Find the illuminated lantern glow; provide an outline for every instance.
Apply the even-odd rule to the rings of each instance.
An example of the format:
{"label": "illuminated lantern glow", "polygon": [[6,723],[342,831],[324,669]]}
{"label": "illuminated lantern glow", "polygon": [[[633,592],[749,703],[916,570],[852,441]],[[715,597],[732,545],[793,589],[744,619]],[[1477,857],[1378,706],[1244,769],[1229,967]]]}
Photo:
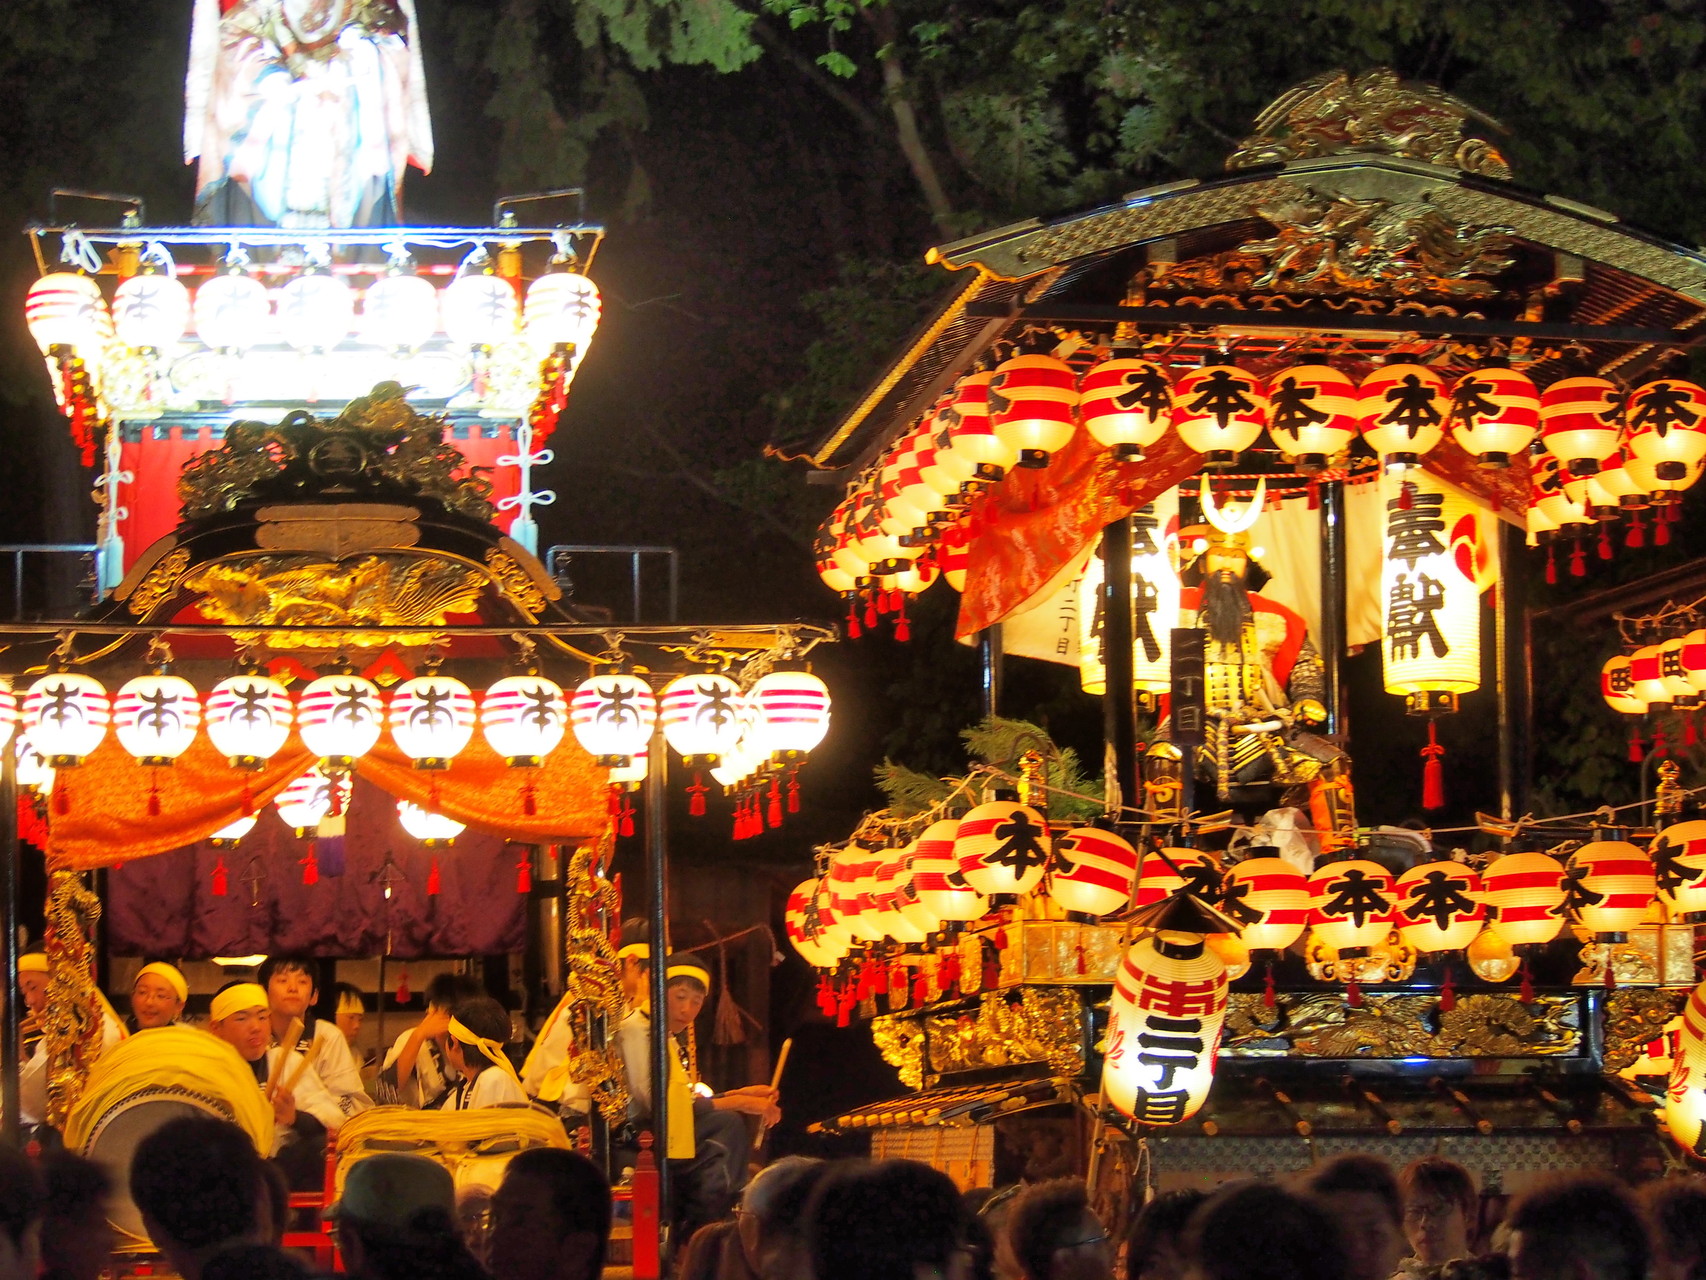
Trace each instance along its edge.
{"label": "illuminated lantern glow", "polygon": [[556,683],[541,675],[525,674],[502,678],[489,687],[481,700],[480,711],[481,730],[488,744],[513,767],[535,767],[560,744],[568,729],[568,710],[563,691]]}
{"label": "illuminated lantern glow", "polygon": [[1603,462],[1617,455],[1621,442],[1623,393],[1613,383],[1598,377],[1574,377],[1560,380],[1547,388],[1540,399],[1541,439],[1545,448],[1571,475],[1588,476],[1598,473]]}
{"label": "illuminated lantern glow", "polygon": [[910,464],[899,471],[892,505],[898,510],[903,509],[912,511],[916,528],[932,524],[948,507],[948,496],[926,478],[934,472],[935,445],[926,437],[911,455]]}
{"label": "illuminated lantern glow", "polygon": [[1055,841],[1048,880],[1048,892],[1055,904],[1063,910],[1099,917],[1124,909],[1129,903],[1135,880],[1138,856],[1130,844],[1113,832],[1094,827],[1082,827],[1071,830]]}
{"label": "illuminated lantern glow", "polygon": [[0,749],[10,742],[16,730],[20,715],[18,701],[10,689],[0,688]]}
{"label": "illuminated lantern glow", "polygon": [[866,490],[857,495],[849,513],[848,528],[850,550],[868,566],[866,573],[894,573],[922,553],[922,547],[914,545],[904,535],[887,532],[882,526],[885,510],[878,495],[872,491]]}
{"label": "illuminated lantern glow", "polygon": [[72,671],[46,674],[31,685],[24,698],[22,724],[35,750],[55,769],[79,766],[104,740],[111,717],[110,701],[103,685],[92,677]]}
{"label": "illuminated lantern glow", "polygon": [[205,707],[205,722],[208,739],[236,768],[259,769],[286,744],[293,721],[291,698],[282,683],[263,673],[242,673],[219,682],[208,695]]}
{"label": "illuminated lantern glow", "polygon": [[[906,437],[888,453],[878,472],[877,485],[884,505],[883,530],[898,535],[914,534],[926,525],[934,506],[920,507],[905,493],[918,483],[920,446],[915,433]],[[939,499],[932,491],[927,496],[933,502]]]}
{"label": "illuminated lantern glow", "polygon": [[252,831],[258,821],[258,817],[254,815],[242,816],[209,836],[208,841],[216,848],[230,848],[237,844]]}
{"label": "illuminated lantern glow", "polygon": [[1205,943],[1224,964],[1228,981],[1236,981],[1249,971],[1251,964],[1251,950],[1238,933],[1205,934]]}
{"label": "illuminated lantern glow", "polygon": [[405,832],[428,847],[441,847],[451,845],[466,829],[466,824],[438,813],[432,812],[406,800],[399,800],[397,807],[399,823]]}
{"label": "illuminated lantern glow", "polygon": [[405,272],[380,277],[364,293],[361,325],[363,337],[371,343],[396,350],[414,350],[429,341],[439,328],[439,292],[427,278]]}
{"label": "illuminated lantern glow", "polygon": [[871,891],[873,880],[882,860],[855,843],[837,851],[832,855],[828,875],[830,891],[837,918],[855,941],[881,942],[884,936],[876,921]]}
{"label": "illuminated lantern glow", "polygon": [[254,278],[238,273],[228,273],[212,277],[196,289],[192,309],[197,334],[207,346],[221,350],[244,351],[264,341],[272,324],[272,301],[264,285]]}
{"label": "illuminated lantern glow", "polygon": [[1269,399],[1258,377],[1232,365],[1205,366],[1184,375],[1174,387],[1174,429],[1187,446],[1204,456],[1204,466],[1221,469],[1235,465],[1238,454],[1256,443],[1269,416]]}
{"label": "illuminated lantern glow", "polygon": [[112,726],[121,746],[144,765],[169,766],[192,745],[202,720],[201,702],[195,687],[182,677],[160,674],[151,674],[134,678],[121,686],[114,698]]}
{"label": "illuminated lantern glow", "polygon": [[660,712],[664,735],[669,745],[688,762],[702,762],[709,766],[738,747],[741,729],[741,692],[736,682],[724,675],[709,673],[681,676],[665,687],[660,698]]}
{"label": "illuminated lantern glow", "polygon": [[831,700],[827,687],[821,679],[806,671],[775,671],[758,679],[746,695],[756,710],[757,751],[760,758],[795,763],[820,744],[829,729]]}
{"label": "illuminated lantern glow", "polygon": [[1659,831],[1651,844],[1650,852],[1661,900],[1676,920],[1687,923],[1706,921],[1706,820],[1690,820],[1669,826]]}
{"label": "illuminated lantern glow", "polygon": [[1685,674],[1695,692],[1706,691],[1706,629],[1696,629],[1683,636],[1680,652],[1680,657]]}
{"label": "illuminated lantern glow", "polygon": [[149,272],[130,277],[119,284],[113,300],[113,318],[116,338],[126,345],[137,348],[161,350],[171,347],[183,337],[190,324],[192,303],[188,289],[173,276],[156,272]]}
{"label": "illuminated lantern glow", "polygon": [[1659,644],[1653,644],[1640,647],[1630,657],[1630,675],[1634,683],[1633,696],[1649,705],[1667,705],[1671,702],[1673,695],[1670,687],[1665,680]]}
{"label": "illuminated lantern glow", "polygon": [[900,591],[909,596],[915,596],[928,588],[939,575],[933,559],[925,557],[905,565],[895,572],[878,575],[879,590]]}
{"label": "illuminated lantern glow", "polygon": [[475,698],[466,684],[456,678],[430,673],[404,681],[392,695],[389,712],[391,735],[399,750],[412,760],[416,769],[440,770],[449,768],[451,760],[467,746],[472,737],[476,715]]}
{"label": "illuminated lantern glow", "polygon": [[608,776],[610,784],[632,790],[645,781],[649,771],[649,748],[643,748],[628,759],[628,764],[610,767]]}
{"label": "illuminated lantern glow", "polygon": [[1375,370],[1363,379],[1359,390],[1361,430],[1364,439],[1380,458],[1386,471],[1402,471],[1420,466],[1421,459],[1442,441],[1450,404],[1441,377],[1429,367],[1415,364],[1391,364]]}
{"label": "illuminated lantern glow", "polygon": [[1187,1120],[1202,1106],[1210,1089],[1227,1003],[1227,975],[1224,963],[1198,934],[1162,933],[1134,942],[1121,961],[1111,1002],[1101,1085],[1102,1096],[1132,1121],[1148,1125],[1171,1125]]}
{"label": "illuminated lantern glow", "polygon": [[1472,869],[1447,859],[1418,864],[1402,874],[1396,882],[1398,905],[1396,920],[1401,938],[1416,950],[1427,953],[1459,950],[1469,945],[1482,931],[1487,913],[1480,899],[1481,881]]}
{"label": "illuminated lantern glow", "polygon": [[910,862],[912,880],[922,906],[943,922],[965,922],[979,920],[988,910],[985,896],[969,884],[961,873],[955,851],[959,821],[944,819],[933,823],[920,835]]}
{"label": "illuminated lantern glow", "polygon": [[903,918],[920,934],[919,941],[924,941],[929,935],[942,927],[944,921],[925,904],[917,887],[914,869],[917,855],[918,842],[914,841],[901,851],[900,866],[893,883],[894,903]]}
{"label": "illuminated lantern glow", "polygon": [[69,347],[91,355],[97,353],[109,325],[107,305],[97,283],[91,277],[69,272],[55,272],[41,277],[30,286],[25,303],[26,323],[41,352],[46,356],[55,347]]}
{"label": "illuminated lantern glow", "polygon": [[316,678],[302,689],[297,706],[298,730],[304,746],[324,762],[337,768],[346,768],[374,747],[384,727],[384,709],[378,688],[369,680],[356,674],[333,674]]}
{"label": "illuminated lantern glow", "polygon": [[1704,1055],[1697,1052],[1679,1052],[1673,1060],[1666,1091],[1664,1113],[1666,1129],[1674,1142],[1684,1151],[1698,1158],[1706,1158],[1706,1076],[1702,1070]]}
{"label": "illuminated lantern glow", "polygon": [[522,326],[529,341],[552,346],[571,345],[582,355],[601,321],[601,301],[599,291],[592,281],[579,273],[567,271],[552,271],[534,280],[527,290]]}
{"label": "illuminated lantern glow", "polygon": [[986,895],[1028,893],[1040,883],[1050,859],[1047,821],[1034,809],[1011,800],[994,800],[973,807],[960,821],[953,847],[960,873],[971,887]]}
{"label": "illuminated lantern glow", "polygon": [[1675,474],[1675,467],[1667,466],[1665,459],[1631,454],[1623,466],[1630,483],[1654,506],[1669,505],[1679,501],[1681,492],[1691,488],[1699,479],[1706,464],[1706,460],[1677,465],[1683,468],[1680,475]]}
{"label": "illuminated lantern glow", "polygon": [[1626,407],[1627,445],[1633,459],[1650,467],[1657,480],[1674,483],[1686,479],[1706,458],[1706,390],[1694,383],[1678,379],[1663,379],[1642,386],[1630,394]]}
{"label": "illuminated lantern glow", "polygon": [[1556,458],[1548,453],[1531,459],[1531,499],[1533,508],[1550,528],[1562,528],[1567,525],[1591,523],[1591,516],[1582,501],[1572,492],[1573,486],[1565,481],[1564,475]]}
{"label": "illuminated lantern glow", "polygon": [[936,548],[936,561],[944,579],[954,591],[963,593],[966,583],[966,576],[969,563],[970,530],[968,521],[962,520],[944,530]]}
{"label": "illuminated lantern glow", "polygon": [[[1474,577],[1473,548],[1480,544],[1482,527],[1478,507],[1454,491],[1449,491],[1423,471],[1401,479],[1389,475],[1381,481],[1386,493],[1382,596],[1384,602],[1383,671],[1386,692],[1406,697],[1415,711],[1451,709],[1457,696],[1480,687],[1481,594]],[[1408,502],[1398,492],[1399,486],[1409,486]],[[1470,547],[1466,572],[1463,543]]]}
{"label": "illuminated lantern glow", "polygon": [[1568,858],[1566,884],[1568,902],[1581,926],[1606,941],[1617,941],[1644,921],[1657,891],[1656,871],[1653,862],[1642,850],[1626,841],[1594,841],[1580,847]]}
{"label": "illuminated lantern glow", "polygon": [[1649,701],[1636,695],[1631,656],[1618,654],[1606,662],[1602,668],[1601,679],[1601,693],[1610,708],[1620,714],[1637,715],[1645,714]]}
{"label": "illuminated lantern glow", "polygon": [[50,794],[53,788],[55,771],[49,764],[46,757],[37,751],[25,733],[19,733],[12,744],[16,761],[18,787],[33,790],[43,796]]}
{"label": "illuminated lantern glow", "polygon": [[1076,375],[1069,364],[1050,355],[1017,355],[998,365],[990,381],[988,401],[993,432],[1018,453],[1018,466],[1038,468],[1046,465],[1049,456],[1067,446],[1077,429],[1076,411],[1079,400]]}
{"label": "illuminated lantern glow", "polygon": [[1198,849],[1169,847],[1145,854],[1140,861],[1132,898],[1133,907],[1147,906],[1158,902],[1182,888],[1187,888],[1196,896],[1212,904],[1218,896],[1222,878],[1220,867],[1210,854]]}
{"label": "illuminated lantern glow", "polygon": [[1317,940],[1347,959],[1368,955],[1369,950],[1385,942],[1392,929],[1398,901],[1391,874],[1379,864],[1363,859],[1352,859],[1320,865],[1309,878],[1312,933]]}
{"label": "illuminated lantern glow", "polygon": [[1452,438],[1485,469],[1501,469],[1509,465],[1512,458],[1522,452],[1534,438],[1539,428],[1540,396],[1530,378],[1510,368],[1488,367],[1464,374],[1453,388],[1451,412]]}
{"label": "illuminated lantern glow", "polygon": [[1243,926],[1240,938],[1250,950],[1284,951],[1301,936],[1309,921],[1311,897],[1307,878],[1292,864],[1277,856],[1251,857],[1231,867],[1224,877],[1220,907]]}
{"label": "illuminated lantern glow", "polygon": [[290,280],[277,291],[276,314],[279,333],[287,344],[299,350],[322,351],[335,347],[352,331],[354,316],[354,295],[348,285],[340,277],[320,272],[309,272]]}
{"label": "illuminated lantern glow", "polygon": [[301,837],[313,832],[331,811],[335,786],[341,812],[347,812],[353,784],[348,774],[327,775],[318,765],[291,782],[273,801],[281,819]]}
{"label": "illuminated lantern glow", "polygon": [[466,274],[456,277],[446,288],[440,303],[445,331],[452,344],[461,347],[495,347],[514,338],[519,330],[520,306],[514,286],[505,278],[490,274]]}
{"label": "illuminated lantern glow", "polygon": [[1674,636],[1658,644],[1659,678],[1674,704],[1681,706],[1692,705],[1699,692],[1689,676],[1684,659],[1685,636]]}
{"label": "illuminated lantern glow", "polygon": [[1270,412],[1268,426],[1270,436],[1282,453],[1306,474],[1325,469],[1330,459],[1345,450],[1356,436],[1361,404],[1358,388],[1347,375],[1328,365],[1303,365],[1285,369],[1269,382]]}
{"label": "illuminated lantern glow", "polygon": [[623,672],[613,672],[591,677],[574,691],[570,706],[570,722],[577,741],[603,767],[618,767],[635,756],[645,754],[654,732],[657,716],[657,701],[648,683],[640,676]]}
{"label": "illuminated lantern glow", "polygon": [[881,864],[875,878],[874,901],[877,923],[886,938],[904,944],[919,944],[925,941],[930,930],[922,927],[903,911],[906,890],[910,887],[907,872],[907,863],[913,849],[908,847],[888,851],[894,856]]}
{"label": "illuminated lantern glow", "polygon": [[949,440],[951,452],[976,464],[980,478],[995,481],[1019,462],[1019,448],[995,432],[991,417],[990,392],[993,371],[978,371],[964,376],[957,382],[952,407],[941,416],[949,423]]}
{"label": "illuminated lantern glow", "polygon": [[931,449],[929,461],[920,468],[920,480],[941,495],[950,506],[963,505],[964,499],[979,478],[978,463],[954,447],[951,409],[954,402],[951,392],[940,400],[928,419]]}
{"label": "illuminated lantern glow", "polygon": [[827,874],[819,878],[813,900],[817,914],[819,935],[838,960],[851,949],[853,942],[852,933],[836,909],[834,889]]}
{"label": "illuminated lantern glow", "polygon": [[1488,910],[1488,929],[1512,947],[1549,943],[1562,929],[1565,922],[1565,869],[1557,860],[1543,853],[1524,852],[1503,855],[1488,866],[1483,874],[1483,898]]}
{"label": "illuminated lantern glow", "polygon": [[822,937],[814,899],[822,881],[814,878],[803,881],[790,893],[785,907],[784,920],[786,936],[798,954],[815,968],[827,968],[834,964],[840,955],[833,955],[827,941]]}
{"label": "illuminated lantern glow", "polygon": [[1586,479],[1584,498],[1597,518],[1608,518],[1615,514],[1643,507],[1647,504],[1647,491],[1641,488],[1628,470],[1629,454],[1626,448],[1621,448],[1602,465],[1601,470]]}
{"label": "illuminated lantern glow", "polygon": [[1172,385],[1163,367],[1153,362],[1134,358],[1117,357],[1100,362],[1085,373],[1080,384],[1080,416],[1088,434],[1121,461],[1143,461],[1146,449],[1161,441],[1173,421]]}
{"label": "illuminated lantern glow", "polygon": [[[1173,490],[1131,515],[1132,541],[1130,561],[1133,649],[1133,688],[1149,693],[1166,693],[1171,687],[1170,633],[1179,623],[1181,584],[1168,549],[1168,530],[1177,524],[1177,490]],[[1079,581],[1079,659],[1081,688],[1087,693],[1102,694],[1106,687],[1105,631],[1102,625],[1105,607],[1105,565],[1098,545]]]}

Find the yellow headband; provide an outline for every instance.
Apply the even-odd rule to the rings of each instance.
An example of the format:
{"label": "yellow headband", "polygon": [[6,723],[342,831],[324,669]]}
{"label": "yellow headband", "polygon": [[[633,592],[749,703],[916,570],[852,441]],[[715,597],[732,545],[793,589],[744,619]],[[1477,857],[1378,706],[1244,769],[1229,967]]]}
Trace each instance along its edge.
{"label": "yellow headband", "polygon": [[340,1012],[347,1010],[365,1010],[365,1005],[361,997],[346,991],[339,994],[337,1007]]}
{"label": "yellow headband", "polygon": [[650,960],[650,948],[648,943],[630,943],[620,948],[616,954],[617,960],[626,959],[631,957]]}
{"label": "yellow headband", "polygon": [[41,973],[48,973],[47,959],[44,953],[38,952],[32,952],[20,955],[17,968],[20,974],[28,972]]}
{"label": "yellow headband", "polygon": [[466,1045],[473,1045],[490,1064],[503,1070],[524,1094],[526,1090],[522,1085],[513,1065],[505,1053],[500,1042],[479,1036],[452,1015],[447,1027],[448,1034],[457,1041]]}
{"label": "yellow headband", "polygon": [[264,1010],[270,1010],[270,1001],[266,989],[254,983],[242,983],[220,992],[213,997],[210,1007],[210,1021],[219,1022],[242,1010],[258,1007]]}
{"label": "yellow headband", "polygon": [[152,975],[160,978],[169,985],[181,1001],[186,1001],[189,991],[187,982],[183,975],[175,966],[162,962],[153,962],[141,967],[136,976],[137,981],[144,975]]}
{"label": "yellow headband", "polygon": [[666,983],[679,978],[693,978],[697,980],[709,991],[711,980],[709,973],[699,966],[687,963],[670,965],[666,971]]}

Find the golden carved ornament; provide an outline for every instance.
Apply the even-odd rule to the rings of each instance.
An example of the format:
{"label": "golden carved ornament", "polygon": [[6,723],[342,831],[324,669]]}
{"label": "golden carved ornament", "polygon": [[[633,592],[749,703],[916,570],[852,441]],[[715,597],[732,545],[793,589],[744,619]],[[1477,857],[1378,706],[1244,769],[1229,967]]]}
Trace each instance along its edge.
{"label": "golden carved ornament", "polygon": [[1510,165],[1496,148],[1483,139],[1464,135],[1469,121],[1504,133],[1497,121],[1435,86],[1402,82],[1394,71],[1381,67],[1354,78],[1341,69],[1310,78],[1278,98],[1257,117],[1255,131],[1227,160],[1229,170],[1349,153],[1374,153],[1398,156],[1502,180],[1511,177]]}
{"label": "golden carved ornament", "polygon": [[927,1069],[932,1078],[961,1071],[1044,1062],[1055,1075],[1075,1075],[1083,1070],[1082,1028],[1083,1006],[1073,991],[1048,988],[1022,988],[1014,1000],[1009,994],[985,993],[976,1017],[951,1014],[927,1016],[924,1021],[927,1047]]}
{"label": "golden carved ornament", "polygon": [[1339,992],[1277,993],[1275,1006],[1268,1007],[1260,993],[1234,992],[1229,998],[1222,1052],[1235,1057],[1289,1056],[1335,1058],[1462,1057],[1466,1058],[1558,1056],[1576,1053],[1582,1045],[1579,1004],[1574,997],[1543,995],[1526,1004],[1514,996],[1479,993],[1457,997],[1453,1010],[1441,1011],[1436,996],[1364,992],[1361,1007],[1351,1008]]}
{"label": "golden carved ornament", "polygon": [[199,606],[208,619],[231,625],[325,626],[352,630],[315,633],[238,633],[239,644],[267,644],[275,647],[416,646],[434,642],[434,633],[363,633],[357,628],[373,625],[443,627],[449,614],[474,612],[487,579],[479,570],[461,563],[418,554],[382,553],[333,562],[313,556],[255,555],[203,565],[183,580],[184,587],[201,595]]}
{"label": "golden carved ornament", "polygon": [[84,884],[82,873],[58,868],[50,873],[44,939],[49,975],[45,1009],[42,1019],[46,1056],[47,1122],[59,1129],[76,1103],[102,1047],[104,1009],[97,996],[93,973],[94,950],[89,940],[103,910],[98,896]]}
{"label": "golden carved ornament", "polygon": [[485,563],[502,594],[528,613],[535,616],[544,608],[546,601],[545,594],[531,576],[514,558],[500,550],[494,549],[486,554]]}
{"label": "golden carved ornament", "polygon": [[1646,1045],[1661,1035],[1666,1026],[1681,1009],[1687,998],[1687,991],[1649,989],[1617,989],[1608,993],[1602,1010],[1603,1064],[1606,1071],[1618,1071],[1635,1063],[1644,1053]]}
{"label": "golden carved ornament", "polygon": [[875,1045],[886,1063],[896,1068],[901,1084],[915,1090],[923,1088],[924,1032],[922,1025],[915,1019],[892,1015],[875,1018],[870,1024]]}
{"label": "golden carved ornament", "polygon": [[626,1122],[629,1100],[622,1060],[609,1041],[626,1010],[618,962],[610,938],[609,924],[620,917],[620,904],[613,885],[601,872],[608,863],[607,850],[601,849],[596,859],[588,846],[575,851],[567,870],[565,999],[571,1001],[568,1017],[572,1018],[571,1055],[567,1063],[569,1079],[588,1088],[594,1104],[609,1125],[618,1126]]}
{"label": "golden carved ornament", "polygon": [[170,551],[151,567],[142,581],[130,594],[126,601],[126,607],[133,616],[144,617],[178,591],[180,581],[190,561],[190,552],[179,546]]}

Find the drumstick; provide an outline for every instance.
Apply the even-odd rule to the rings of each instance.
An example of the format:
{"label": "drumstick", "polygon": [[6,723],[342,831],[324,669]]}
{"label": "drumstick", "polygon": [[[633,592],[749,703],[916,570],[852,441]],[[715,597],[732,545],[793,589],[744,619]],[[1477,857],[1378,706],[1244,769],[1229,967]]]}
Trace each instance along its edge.
{"label": "drumstick", "polygon": [[[792,1047],[792,1038],[788,1037],[784,1042],[779,1052],[770,1088],[774,1091],[779,1091],[779,1085]],[[762,1146],[768,1126],[762,1118],[754,1140],[753,1149],[756,1153]]]}
{"label": "drumstick", "polygon": [[288,1078],[282,1084],[282,1090],[286,1093],[291,1093],[309,1065],[309,1058],[305,1055],[300,1055]]}
{"label": "drumstick", "polygon": [[276,1090],[287,1061],[299,1040],[303,1030],[303,1024],[301,1018],[292,1018],[285,1037],[281,1043],[283,1051],[271,1071],[263,1095],[270,1101]]}

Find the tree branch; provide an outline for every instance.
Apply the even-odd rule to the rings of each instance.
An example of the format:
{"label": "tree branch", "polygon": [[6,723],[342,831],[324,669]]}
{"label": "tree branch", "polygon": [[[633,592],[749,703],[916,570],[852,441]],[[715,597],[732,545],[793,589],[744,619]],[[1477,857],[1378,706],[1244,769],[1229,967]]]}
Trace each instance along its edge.
{"label": "tree branch", "polygon": [[818,65],[796,49],[761,19],[753,21],[752,30],[765,45],[777,53],[812,85],[849,113],[858,125],[867,132],[886,141],[887,132],[878,116],[839,84]]}
{"label": "tree branch", "polygon": [[892,8],[887,5],[860,5],[860,12],[871,26],[877,38],[886,100],[895,121],[899,145],[925,199],[938,232],[946,239],[954,237],[953,210],[934,160],[922,137],[899,52],[898,29]]}
{"label": "tree branch", "polygon": [[[638,424],[651,441],[674,462],[676,468],[666,476],[687,483],[700,490],[720,503],[757,519],[796,546],[809,549],[809,541],[765,508],[750,506],[724,491],[703,476],[694,468],[689,459],[650,425],[642,420]],[[645,474],[619,464],[609,464],[608,469],[637,474]]]}

